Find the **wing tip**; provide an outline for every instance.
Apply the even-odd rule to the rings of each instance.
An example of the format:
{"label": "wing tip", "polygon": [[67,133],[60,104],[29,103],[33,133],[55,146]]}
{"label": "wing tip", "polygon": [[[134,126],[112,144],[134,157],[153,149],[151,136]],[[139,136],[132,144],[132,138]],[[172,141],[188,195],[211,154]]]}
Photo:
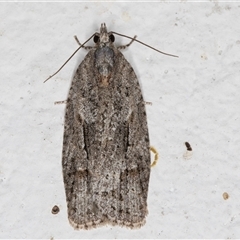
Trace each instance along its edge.
{"label": "wing tip", "polygon": [[138,229],[145,225],[146,221],[146,219],[144,218],[137,222],[132,222],[121,220],[110,220],[107,218],[106,218],[99,220],[94,220],[87,222],[81,223],[77,223],[73,220],[69,218],[69,221],[72,227],[76,230],[89,230],[103,226],[116,226],[125,227],[131,229]]}

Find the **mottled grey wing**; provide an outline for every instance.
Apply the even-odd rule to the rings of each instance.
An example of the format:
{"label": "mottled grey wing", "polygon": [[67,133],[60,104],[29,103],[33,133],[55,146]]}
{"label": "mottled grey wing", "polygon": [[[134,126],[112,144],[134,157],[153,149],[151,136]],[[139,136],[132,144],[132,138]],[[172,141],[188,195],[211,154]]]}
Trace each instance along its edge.
{"label": "mottled grey wing", "polygon": [[91,62],[91,52],[89,52],[78,68],[74,77],[70,88],[66,106],[63,143],[62,160],[63,175],[68,211],[68,217],[70,222],[75,229],[82,229],[87,228],[87,222],[92,221],[91,216],[88,212],[87,201],[89,201],[90,193],[88,189],[89,178],[87,146],[86,141],[90,140],[87,138],[88,134],[85,127],[86,123],[82,117],[82,104],[78,101],[84,98],[82,92],[85,82],[92,76],[88,76],[86,81],[87,67]]}
{"label": "mottled grey wing", "polygon": [[150,153],[149,138],[145,106],[138,80],[130,64],[126,60],[118,64],[123,70],[119,72],[126,72],[126,78],[124,75],[122,80],[127,86],[127,81],[131,86],[128,90],[128,95],[132,96],[130,103],[132,109],[131,114],[128,118],[127,123],[128,129],[126,133],[125,139],[127,147],[125,155],[126,169],[121,172],[120,183],[121,187],[120,196],[122,197],[123,207],[121,217],[123,225],[133,228],[142,226],[144,224],[147,213],[147,200],[150,171]]}
{"label": "mottled grey wing", "polygon": [[[114,68],[110,80],[109,88],[97,88],[98,82],[97,72],[94,68],[94,51],[90,51],[79,67],[74,77],[70,90],[66,108],[62,163],[65,189],[68,206],[68,215],[70,223],[77,229],[87,229],[103,224],[122,225],[132,228],[142,226],[145,222],[145,218],[147,214],[147,199],[150,170],[150,159],[149,142],[145,106],[138,81],[132,68],[121,53],[115,49],[116,56]],[[94,71],[88,71],[90,67]]]}

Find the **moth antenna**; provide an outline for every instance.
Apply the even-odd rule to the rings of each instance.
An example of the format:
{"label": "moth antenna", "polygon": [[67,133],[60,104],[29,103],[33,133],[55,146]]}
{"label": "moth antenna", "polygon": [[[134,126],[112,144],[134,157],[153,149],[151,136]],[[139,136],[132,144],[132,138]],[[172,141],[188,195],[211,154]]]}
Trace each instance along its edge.
{"label": "moth antenna", "polygon": [[44,82],[44,83],[57,74],[69,61],[78,51],[78,50],[84,46],[84,44],[85,44],[97,33],[94,33],[91,37],[86,40],[82,45],[77,48],[74,52],[62,66],[52,75],[47,78]]}
{"label": "moth antenna", "polygon": [[[144,43],[140,41],[135,38],[134,41],[135,41],[141,44],[154,50],[162,54],[173,57],[179,57],[179,56],[171,54],[166,53],[159,50],[150,46],[150,45]],[[111,31],[112,34],[114,34],[124,37],[128,38],[133,40],[133,38],[126,35],[120,34],[116,32]]]}

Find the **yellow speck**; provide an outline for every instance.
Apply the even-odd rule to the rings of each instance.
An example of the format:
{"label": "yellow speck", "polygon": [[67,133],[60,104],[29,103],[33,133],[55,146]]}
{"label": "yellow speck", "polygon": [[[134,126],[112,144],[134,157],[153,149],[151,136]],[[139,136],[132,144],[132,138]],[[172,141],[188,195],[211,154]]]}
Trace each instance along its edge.
{"label": "yellow speck", "polygon": [[157,151],[154,147],[150,146],[150,151],[154,153],[152,154],[156,155],[154,156],[154,160],[151,165],[151,167],[154,167],[156,165],[159,158],[158,152]]}

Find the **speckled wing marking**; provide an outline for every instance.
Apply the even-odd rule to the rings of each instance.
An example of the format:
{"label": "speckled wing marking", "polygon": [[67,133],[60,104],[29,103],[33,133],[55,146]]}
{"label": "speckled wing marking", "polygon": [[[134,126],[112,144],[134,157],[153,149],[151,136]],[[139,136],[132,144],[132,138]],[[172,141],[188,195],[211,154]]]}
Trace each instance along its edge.
{"label": "speckled wing marking", "polygon": [[102,24],[96,46],[91,49],[79,66],[73,79],[66,105],[62,161],[64,183],[68,208],[68,215],[71,225],[76,229],[88,229],[106,224],[123,226],[131,228],[138,228],[144,224],[147,213],[147,200],[150,171],[150,160],[149,141],[145,105],[137,78],[131,66],[120,52],[112,43],[111,39],[108,35],[105,24]]}

